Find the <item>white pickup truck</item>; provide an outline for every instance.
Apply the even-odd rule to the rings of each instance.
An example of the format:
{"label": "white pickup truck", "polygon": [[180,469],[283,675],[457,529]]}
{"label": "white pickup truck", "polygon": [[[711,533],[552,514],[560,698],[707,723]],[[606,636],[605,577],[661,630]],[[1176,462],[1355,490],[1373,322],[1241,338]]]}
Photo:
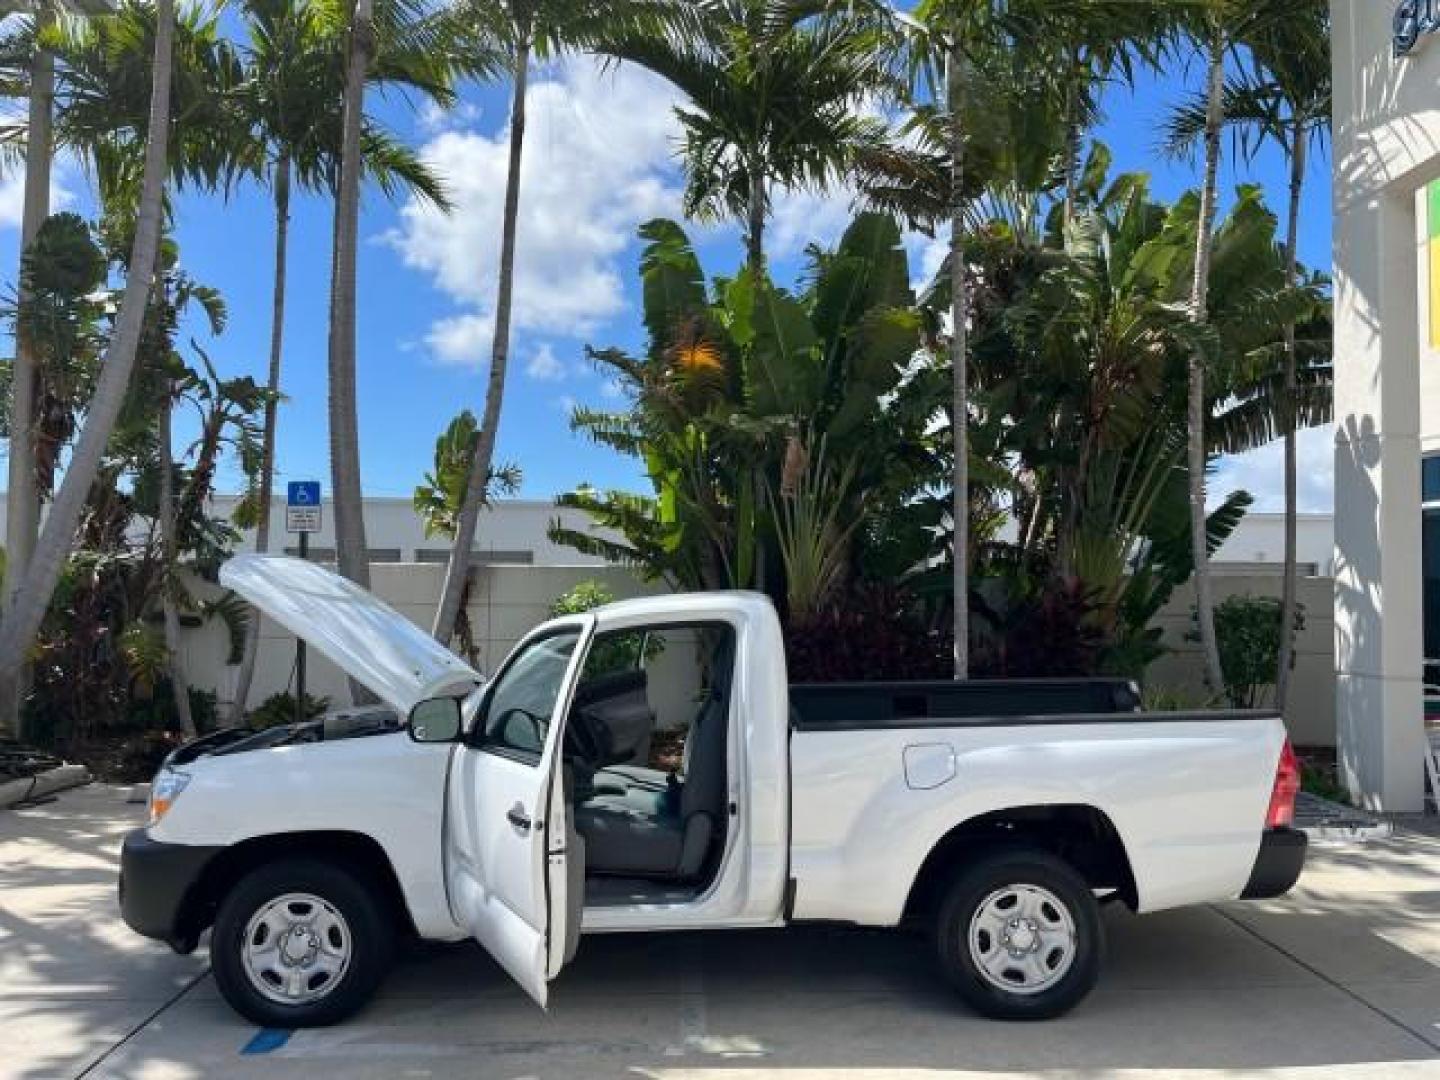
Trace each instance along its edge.
{"label": "white pickup truck", "polygon": [[358,1009],[380,984],[398,938],[476,939],[539,1004],[585,933],[771,927],[810,919],[883,927],[914,923],[932,933],[940,967],[962,997],[984,1015],[1009,1018],[1054,1017],[1082,999],[1097,979],[1103,945],[1098,903],[1113,896],[1141,913],[1208,901],[1280,895],[1303,868],[1306,839],[1291,826],[1299,772],[1278,716],[1258,713],[1142,713],[1129,683],[1099,680],[789,686],[777,613],[763,596],[743,592],[678,595],[628,601],[548,622],[524,638],[489,681],[367,592],[307,562],[243,555],[223,567],[221,580],[376,693],[386,708],[271,729],[220,731],[176,751],[154,779],[148,825],[125,840],[120,881],[121,911],[133,929],[188,952],[208,927],[215,980],[234,1009],[263,1026],[331,1024]]}

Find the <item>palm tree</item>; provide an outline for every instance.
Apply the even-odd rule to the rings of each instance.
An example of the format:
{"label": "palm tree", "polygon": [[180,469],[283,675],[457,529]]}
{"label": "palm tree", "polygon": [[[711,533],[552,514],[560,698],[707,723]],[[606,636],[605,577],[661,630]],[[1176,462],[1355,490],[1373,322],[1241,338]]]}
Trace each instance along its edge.
{"label": "palm tree", "polygon": [[[1188,358],[1187,458],[1190,492],[1191,549],[1198,629],[1207,683],[1212,693],[1219,693],[1224,685],[1214,621],[1214,601],[1205,531],[1206,503],[1205,355],[1200,347],[1191,348]],[[1190,320],[1198,326],[1206,323],[1208,312],[1208,293],[1223,113],[1224,63],[1230,41],[1222,2],[1202,15],[1200,38],[1206,50],[1206,115],[1203,134],[1203,174],[1189,308]]]}
{"label": "palm tree", "polygon": [[[0,681],[12,686],[44,617],[64,563],[73,546],[77,525],[126,396],[146,313],[160,243],[169,134],[172,58],[175,23],[173,0],[156,0],[154,49],[149,110],[144,129],[145,150],[139,201],[128,272],[113,336],[105,356],[96,390],[59,490],[44,523],[34,555],[12,603],[0,621]],[[16,696],[13,691],[0,694],[1,723],[14,730]]]}
{"label": "palm tree", "polygon": [[[1179,13],[1183,23],[1204,52],[1206,62],[1205,117],[1202,134],[1203,158],[1199,227],[1197,233],[1189,307],[1191,322],[1200,327],[1208,322],[1208,292],[1222,132],[1225,121],[1225,60],[1238,47],[1300,12],[1314,0],[1279,0],[1258,6],[1251,0],[1200,0],[1195,10]],[[1224,686],[1214,622],[1214,602],[1206,535],[1206,468],[1208,440],[1206,430],[1205,353],[1198,344],[1191,352],[1188,362],[1189,385],[1187,466],[1190,474],[1191,536],[1198,629],[1208,686],[1218,694]]]}
{"label": "palm tree", "polygon": [[[134,0],[124,0],[113,18],[59,21],[47,36],[58,59],[55,127],[56,143],[77,153],[94,179],[105,215],[122,228],[133,229],[142,177],[144,137],[150,105],[151,51],[157,30],[155,5]],[[237,51],[221,32],[219,11],[198,5],[187,5],[175,15],[171,50],[170,131],[167,138],[168,180],[176,188],[192,187],[207,191],[226,190],[245,166],[247,142],[230,103],[244,76]]]}
{"label": "palm tree", "polygon": [[844,176],[858,149],[878,141],[884,125],[860,111],[883,84],[881,60],[858,20],[843,17],[842,5],[774,0],[703,0],[695,5],[698,22],[695,32],[671,39],[650,34],[614,34],[602,50],[660,74],[687,95],[688,103],[676,109],[684,134],[682,157],[687,179],[683,209],[688,217],[706,219],[733,218],[743,223],[748,264],[758,268],[764,259],[764,231],[776,187],[824,190]]}
{"label": "palm tree", "polygon": [[174,492],[174,468],[172,438],[172,417],[175,388],[173,381],[167,378],[164,383],[159,410],[158,448],[159,460],[158,509],[162,551],[161,594],[165,642],[173,697],[182,732],[192,738],[197,734],[190,707],[188,683],[180,643],[180,623],[177,602],[178,582],[176,578],[178,571]]}
{"label": "palm tree", "polygon": [[1074,221],[1080,184],[1081,147],[1086,129],[1094,125],[1099,109],[1099,95],[1113,81],[1131,84],[1136,61],[1154,67],[1158,60],[1158,48],[1164,37],[1165,21],[1154,7],[1127,0],[1071,0],[1046,15],[1047,27],[1031,47],[1043,55],[1053,50],[1046,47],[1053,41],[1054,71],[1065,128],[1062,175],[1064,184],[1063,221],[1068,226]]}
{"label": "palm tree", "polygon": [[[7,498],[5,594],[8,603],[25,572],[35,541],[39,518],[39,497],[35,483],[34,409],[36,393],[36,354],[30,335],[21,328],[17,335],[12,380]],[[55,16],[47,2],[37,5],[29,75],[26,159],[20,245],[22,259],[49,213],[53,144],[54,55],[41,41]],[[19,275],[18,303],[24,304],[27,298],[24,274]]]}
{"label": "palm tree", "polygon": [[[1290,166],[1285,254],[1285,289],[1297,287],[1299,216],[1310,144],[1325,139],[1329,131],[1331,100],[1328,11],[1322,0],[1314,0],[1297,11],[1291,0],[1271,0],[1282,9],[1278,17],[1265,20],[1248,41],[1255,66],[1224,86],[1222,108],[1225,122],[1239,129],[1241,151],[1249,158],[1263,141],[1271,141],[1283,151]],[[1293,660],[1297,575],[1297,429],[1300,420],[1316,414],[1311,402],[1301,400],[1295,319],[1291,318],[1284,325],[1283,385],[1281,389],[1280,428],[1285,444],[1285,527],[1281,625],[1284,629],[1276,677],[1276,707],[1284,710]],[[1167,143],[1174,152],[1190,146],[1205,127],[1208,111],[1193,103],[1177,111],[1168,124]]]}
{"label": "palm tree", "polygon": [[[361,173],[360,148],[365,87],[374,53],[374,0],[355,0],[350,20],[343,97],[338,180],[336,188],[333,236],[328,352],[329,432],[338,570],[342,574],[366,588],[370,581],[361,489],[355,367],[358,222]],[[363,701],[365,694],[352,680],[352,695]]]}
{"label": "palm tree", "polygon": [[[269,550],[277,419],[280,392],[287,279],[289,221],[292,186],[334,194],[339,153],[340,103],[343,95],[345,26],[333,6],[302,0],[249,0],[246,6],[245,83],[236,103],[252,141],[253,171],[271,189],[275,216],[275,241],[267,389],[261,459],[255,488],[247,494],[241,520],[255,527],[255,551]],[[371,85],[397,88],[444,107],[454,102],[454,52],[435,40],[434,26],[378,19],[379,54],[367,73]],[[362,169],[388,194],[409,189],[443,210],[450,208],[441,183],[417,156],[367,116],[361,134]],[[259,619],[250,619],[233,705],[235,723],[243,718],[253,676],[259,637]],[[485,56],[473,50],[468,65]]]}
{"label": "palm tree", "polygon": [[[377,58],[378,29],[386,20],[401,23],[408,7],[392,1],[377,8],[374,0],[355,0],[349,23],[335,199],[328,361],[330,450],[338,568],[343,575],[368,587],[369,571],[360,480],[358,421],[356,402],[356,274],[359,203],[364,141],[364,92]],[[431,46],[454,58],[450,36],[465,28],[465,39],[488,58],[493,56],[485,26],[475,26],[467,13],[456,9],[417,19],[422,34],[430,35]],[[352,695],[358,700],[369,700],[368,690],[351,680]]]}
{"label": "palm tree", "polygon": [[[35,401],[37,394],[37,362],[34,344],[23,326],[17,328],[12,374],[3,603],[11,602],[28,565],[34,547],[39,521],[39,495],[35,482]],[[53,147],[54,55],[41,42],[55,15],[47,2],[36,5],[29,66],[28,117],[25,132],[25,172],[20,243],[22,262],[49,212]],[[0,690],[15,698],[0,709],[1,713],[19,715],[19,695],[23,693],[27,670],[23,668],[16,679],[0,681]],[[28,299],[24,272],[18,275],[18,302],[23,305]]]}
{"label": "palm tree", "polygon": [[[911,16],[895,16],[898,31],[890,40],[909,73],[914,114],[912,131],[922,139],[919,148],[883,148],[861,154],[862,182],[872,202],[913,219],[944,226],[948,231],[949,248],[940,283],[948,294],[950,334],[947,348],[952,378],[950,403],[952,442],[954,447],[951,515],[952,529],[953,676],[957,681],[969,677],[969,284],[964,250],[968,209],[985,183],[967,174],[968,157],[977,140],[972,103],[979,97],[990,97],[998,88],[987,78],[975,78],[976,70],[992,77],[1002,65],[1007,67],[1019,29],[1037,40],[1033,12],[1021,0],[922,0]],[[944,106],[939,111],[923,102],[927,98]],[[1004,65],[995,63],[998,55],[1007,59]]]}
{"label": "palm tree", "polygon": [[524,145],[528,80],[532,59],[544,60],[578,50],[599,49],[612,40],[643,41],[661,38],[691,24],[686,1],[682,0],[474,0],[460,8],[460,17],[482,48],[497,47],[507,58],[512,79],[506,188],[503,210],[494,332],[484,407],[440,600],[431,631],[437,639],[447,644],[453,636],[468,575],[476,525],[491,473],[508,365],[522,159]]}
{"label": "palm tree", "polygon": [[958,38],[951,42],[945,57],[946,113],[949,122],[950,184],[950,229],[949,266],[951,305],[950,361],[952,373],[951,425],[954,460],[952,484],[953,555],[952,563],[953,629],[953,679],[962,680],[969,678],[969,441],[968,330],[969,308],[968,283],[963,249],[965,172],[965,135],[962,123],[965,89],[964,73],[965,51]]}
{"label": "palm tree", "polygon": [[[466,408],[458,414],[436,440],[433,468],[413,492],[413,507],[422,520],[426,538],[441,536],[453,539],[463,504],[468,473],[480,427],[473,413]],[[469,602],[469,583],[467,579],[458,613],[455,633],[461,653],[472,666],[483,671],[482,660],[467,613]],[[522,473],[517,465],[504,465],[491,471],[485,494],[485,505],[489,505],[494,492],[499,491],[512,495],[520,489]]]}

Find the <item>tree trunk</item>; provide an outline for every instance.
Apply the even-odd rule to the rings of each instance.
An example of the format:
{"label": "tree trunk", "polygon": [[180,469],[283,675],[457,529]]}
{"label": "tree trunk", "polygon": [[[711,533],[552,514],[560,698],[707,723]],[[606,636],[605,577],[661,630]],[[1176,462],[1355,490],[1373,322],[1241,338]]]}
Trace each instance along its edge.
{"label": "tree trunk", "polygon": [[[1284,434],[1284,483],[1285,513],[1284,558],[1281,617],[1281,643],[1276,676],[1276,709],[1283,711],[1286,707],[1294,654],[1294,626],[1297,603],[1297,527],[1298,499],[1297,404],[1298,390],[1295,322],[1289,319],[1284,328],[1285,369],[1283,398],[1281,405]],[[1299,217],[1307,154],[1306,135],[1303,121],[1297,117],[1291,124],[1291,167],[1285,259],[1285,285],[1288,290],[1296,284]]]}
{"label": "tree trunk", "polygon": [[[21,667],[38,631],[65,562],[73,547],[76,529],[130,383],[151,289],[161,231],[161,217],[167,156],[174,17],[173,0],[156,0],[156,33],[151,95],[141,193],[128,273],[112,338],[103,360],[96,389],[64,475],[19,588],[0,623],[0,680],[18,681]],[[15,697],[0,695],[0,727],[15,728]]]}
{"label": "tree trunk", "polygon": [[766,216],[766,204],[767,192],[763,169],[752,162],[749,167],[749,201],[746,239],[747,263],[758,275],[763,268],[764,252],[763,246]]}
{"label": "tree trunk", "polygon": [[[268,552],[274,471],[276,430],[281,372],[286,288],[291,165],[288,154],[282,153],[277,160],[274,181],[274,194],[276,223],[272,301],[272,324],[267,382],[268,398],[265,404],[254,551],[261,553]],[[252,609],[240,668],[238,673],[231,722],[238,725],[243,723],[257,659],[261,619],[259,611]]]}
{"label": "tree trunk", "polygon": [[954,459],[952,514],[953,518],[953,604],[954,610],[953,677],[957,680],[968,679],[968,565],[969,543],[968,500],[968,302],[963,245],[963,200],[965,149],[961,118],[963,91],[962,59],[958,47],[950,51],[946,61],[947,106],[950,122],[951,219],[949,260],[952,326],[950,348],[953,387],[952,428]]}
{"label": "tree trunk", "polygon": [[[360,136],[363,116],[365,83],[373,50],[373,0],[355,0],[352,18],[343,112],[340,173],[336,199],[328,356],[330,441],[333,501],[338,569],[342,575],[368,589],[369,571],[361,486],[356,387],[356,317],[358,222],[361,179]],[[373,696],[356,680],[350,680],[352,700],[357,704],[372,702]]]}
{"label": "tree trunk", "polygon": [[[38,389],[38,362],[33,341],[20,320],[17,325],[15,358],[13,363],[8,470],[5,587],[0,606],[12,604],[32,555],[39,521],[39,496],[36,486],[35,408]],[[17,278],[17,307],[23,309],[29,298],[22,261],[49,212],[53,150],[54,57],[38,46],[32,55],[20,248],[22,266]],[[13,677],[0,677],[0,692],[7,700],[0,714],[16,718],[18,732],[28,666],[23,663]],[[53,22],[53,12],[43,3],[38,6],[35,21],[37,35]]]}
{"label": "tree trunk", "polygon": [[1089,73],[1082,65],[1081,49],[1077,47],[1073,50],[1070,76],[1067,82],[1066,93],[1063,221],[1066,231],[1073,225],[1077,204],[1076,198],[1080,172],[1081,126],[1079,111],[1079,100],[1082,82]]}
{"label": "tree trunk", "polygon": [[[1197,612],[1207,682],[1212,693],[1220,694],[1224,688],[1214,621],[1214,603],[1208,556],[1205,469],[1207,461],[1205,377],[1204,354],[1192,348],[1189,358],[1188,431],[1188,463],[1191,511],[1191,539]],[[1208,321],[1208,276],[1210,268],[1223,110],[1223,85],[1224,33],[1218,26],[1213,27],[1210,41],[1203,181],[1189,318],[1199,325]]]}
{"label": "tree trunk", "polygon": [[173,482],[172,436],[173,385],[168,379],[160,408],[158,440],[160,473],[158,499],[162,554],[161,565],[161,594],[167,662],[177,716],[184,735],[192,739],[197,734],[190,708],[189,694],[181,648],[181,636],[176,594],[179,586]]}
{"label": "tree trunk", "polygon": [[483,417],[470,464],[465,492],[457,523],[439,605],[432,628],[433,637],[448,646],[454,633],[470,569],[471,556],[480,508],[485,502],[503,400],[509,350],[517,224],[526,115],[529,57],[529,42],[522,42],[515,55],[509,141],[509,157],[504,208],[494,335]]}

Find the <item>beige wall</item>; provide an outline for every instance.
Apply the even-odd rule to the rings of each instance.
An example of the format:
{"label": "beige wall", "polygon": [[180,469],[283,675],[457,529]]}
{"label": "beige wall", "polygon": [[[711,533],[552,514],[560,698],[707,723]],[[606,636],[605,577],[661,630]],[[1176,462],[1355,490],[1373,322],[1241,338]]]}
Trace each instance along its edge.
{"label": "beige wall", "polygon": [[[617,598],[654,594],[662,586],[638,580],[630,571],[613,567],[559,567],[503,566],[479,570],[469,611],[486,670],[493,670],[521,636],[546,619],[552,600],[582,580],[598,580],[608,585]],[[1299,598],[1305,609],[1306,627],[1299,640],[1292,700],[1287,719],[1293,739],[1301,745],[1335,745],[1332,584],[1330,578],[1307,578],[1300,581]],[[1179,692],[1198,702],[1204,698],[1202,666],[1196,645],[1185,640],[1193,599],[1188,590],[1180,590],[1159,616],[1165,643],[1173,652],[1151,666],[1146,684]],[[439,596],[444,567],[436,565],[372,565],[372,585],[377,595],[426,628]],[[216,690],[223,703],[232,700],[236,668],[224,664],[227,637],[222,626],[218,622],[185,631],[185,659],[193,684]],[[252,707],[273,693],[290,688],[295,650],[293,637],[267,621],[262,627],[261,651],[251,701]],[[348,701],[341,673],[311,650],[307,684],[310,693],[327,696],[338,702]],[[1216,578],[1217,600],[1234,594],[1278,595],[1280,579],[1272,574],[1252,577],[1225,576]]]}
{"label": "beige wall", "polygon": [[[1335,701],[1333,581],[1325,576],[1300,579],[1297,597],[1304,610],[1305,626],[1297,641],[1296,664],[1286,718],[1292,741],[1304,746],[1334,746],[1336,741]],[[1179,691],[1192,701],[1205,700],[1203,664],[1198,645],[1184,639],[1192,624],[1193,592],[1187,587],[1178,591],[1157,619],[1170,652],[1147,671],[1147,686]],[[1217,602],[1234,595],[1279,596],[1281,578],[1272,575],[1251,577],[1217,576],[1214,580]]]}
{"label": "beige wall", "polygon": [[[551,601],[580,581],[597,580],[607,584],[618,599],[655,592],[660,586],[644,583],[624,569],[604,566],[497,566],[478,569],[468,611],[485,670],[493,670],[523,634],[548,618]],[[441,590],[445,566],[426,564],[372,564],[372,591],[427,630]],[[203,627],[185,631],[186,668],[194,685],[216,690],[222,702],[232,701],[237,668],[225,664],[227,636],[222,625],[217,620]],[[291,689],[295,654],[294,637],[268,621],[262,624],[260,652],[250,702],[253,706],[277,691]],[[341,702],[348,700],[343,678],[333,665],[310,649],[307,664],[307,692]]]}

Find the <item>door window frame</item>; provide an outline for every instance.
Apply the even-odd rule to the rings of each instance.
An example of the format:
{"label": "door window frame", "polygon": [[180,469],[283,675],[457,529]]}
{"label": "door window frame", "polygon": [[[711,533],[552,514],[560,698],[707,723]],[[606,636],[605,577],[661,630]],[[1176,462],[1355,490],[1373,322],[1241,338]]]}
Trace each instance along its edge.
{"label": "door window frame", "polygon": [[[577,660],[582,653],[588,655],[594,623],[593,616],[580,615],[559,624],[548,624],[523,638],[511,651],[486,687],[463,741],[464,747],[538,768],[544,759],[544,747],[549,744],[557,719],[565,716],[580,674]],[[566,634],[575,634],[575,647],[567,661],[546,731],[545,740],[538,752],[485,741],[485,737],[489,706],[495,689],[512,669],[514,664],[533,647],[545,641]]]}

